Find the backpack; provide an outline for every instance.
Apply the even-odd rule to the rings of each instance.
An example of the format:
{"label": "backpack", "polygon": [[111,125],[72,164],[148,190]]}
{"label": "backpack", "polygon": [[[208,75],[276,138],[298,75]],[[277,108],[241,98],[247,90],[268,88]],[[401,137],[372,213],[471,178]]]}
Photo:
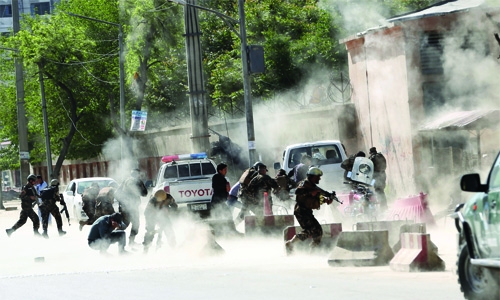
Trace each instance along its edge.
{"label": "backpack", "polygon": [[56,193],[57,187],[58,186],[48,186],[50,187],[46,187],[40,191],[40,198],[43,200],[50,200],[54,199]]}
{"label": "backpack", "polygon": [[245,170],[239,180],[240,184],[243,185],[248,186],[248,185],[250,182],[258,173],[255,169],[251,168],[250,168],[246,170]]}

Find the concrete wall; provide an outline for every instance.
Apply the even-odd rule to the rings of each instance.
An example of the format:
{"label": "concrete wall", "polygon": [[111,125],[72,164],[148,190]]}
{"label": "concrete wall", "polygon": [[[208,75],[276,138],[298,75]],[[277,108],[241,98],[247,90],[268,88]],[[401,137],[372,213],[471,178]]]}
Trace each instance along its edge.
{"label": "concrete wall", "polygon": [[349,68],[351,83],[353,87],[353,95],[352,100],[357,110],[363,148],[367,149],[374,146],[385,155],[387,160],[388,194],[394,197],[402,197],[418,193],[418,189],[415,183],[415,175],[413,163],[413,152],[412,133],[408,94],[408,88],[404,38],[401,28],[393,27],[383,31],[367,35],[362,38],[353,40],[346,43],[349,54]]}
{"label": "concrete wall", "polygon": [[[297,143],[331,139],[341,140],[346,147],[347,151],[353,153],[359,148],[356,142],[356,123],[349,117],[355,114],[353,105],[314,106],[301,111],[272,113],[257,110],[255,114],[255,130],[257,155],[269,168],[273,177],[272,164],[282,159],[282,152],[287,145]],[[192,153],[191,130],[190,125],[175,127],[149,130],[132,133],[133,156],[137,165],[145,174],[145,179],[155,180],[156,173],[161,163],[161,157],[165,155]],[[59,179],[63,185],[76,178],[96,176],[109,176],[119,180],[128,175],[128,169],[120,170],[123,166],[122,162],[116,159],[116,149],[109,154],[87,161],[65,161]],[[210,123],[209,128],[228,137],[242,148],[242,154],[248,159],[246,124],[246,119],[235,119],[224,122]],[[34,174],[41,174],[47,179],[47,167],[42,165],[32,166]],[[240,170],[231,169],[228,175],[232,183],[241,175]],[[212,134],[210,138],[210,142],[218,141],[218,135]],[[225,159],[220,157],[213,157],[217,162]]]}

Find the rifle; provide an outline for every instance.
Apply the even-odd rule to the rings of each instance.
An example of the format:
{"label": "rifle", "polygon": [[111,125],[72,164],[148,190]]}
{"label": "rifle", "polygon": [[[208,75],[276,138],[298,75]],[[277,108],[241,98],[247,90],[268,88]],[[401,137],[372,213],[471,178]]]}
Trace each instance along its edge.
{"label": "rifle", "polygon": [[60,211],[60,213],[62,213],[64,212],[66,217],[68,220],[68,224],[70,227],[70,218],[66,203],[64,200],[63,194],[59,194],[60,199],[60,203],[63,207]]}
{"label": "rifle", "polygon": [[338,199],[335,191],[332,191],[331,193],[324,190],[318,187],[320,194],[329,199],[331,200],[329,201],[325,201],[325,203],[330,204],[331,204],[333,200],[341,204],[343,204],[343,202]]}

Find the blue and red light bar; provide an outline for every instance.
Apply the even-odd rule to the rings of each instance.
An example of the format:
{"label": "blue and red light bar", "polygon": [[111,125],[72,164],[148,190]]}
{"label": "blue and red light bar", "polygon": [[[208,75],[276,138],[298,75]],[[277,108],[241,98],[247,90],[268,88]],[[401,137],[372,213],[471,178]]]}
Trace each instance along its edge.
{"label": "blue and red light bar", "polygon": [[198,159],[202,159],[207,158],[207,154],[204,152],[200,152],[202,153],[183,154],[179,155],[171,155],[163,156],[161,160],[162,160],[163,163],[167,163],[169,162],[183,160]]}

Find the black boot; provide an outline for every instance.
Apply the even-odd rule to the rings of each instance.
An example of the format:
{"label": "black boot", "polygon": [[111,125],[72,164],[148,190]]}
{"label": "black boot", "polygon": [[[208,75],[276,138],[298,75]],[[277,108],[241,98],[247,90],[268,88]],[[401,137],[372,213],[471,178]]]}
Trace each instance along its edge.
{"label": "black boot", "polygon": [[[47,231],[48,230],[44,230],[42,234],[43,237],[47,239],[49,238]],[[36,231],[35,234],[36,236],[36,233],[39,231]]]}
{"label": "black boot", "polygon": [[9,237],[11,236],[11,234],[16,230],[12,228],[8,228],[10,229],[6,229],[6,232]]}
{"label": "black boot", "polygon": [[60,228],[58,229],[59,235],[60,236],[64,236],[66,233],[66,231],[63,231],[62,228]]}

